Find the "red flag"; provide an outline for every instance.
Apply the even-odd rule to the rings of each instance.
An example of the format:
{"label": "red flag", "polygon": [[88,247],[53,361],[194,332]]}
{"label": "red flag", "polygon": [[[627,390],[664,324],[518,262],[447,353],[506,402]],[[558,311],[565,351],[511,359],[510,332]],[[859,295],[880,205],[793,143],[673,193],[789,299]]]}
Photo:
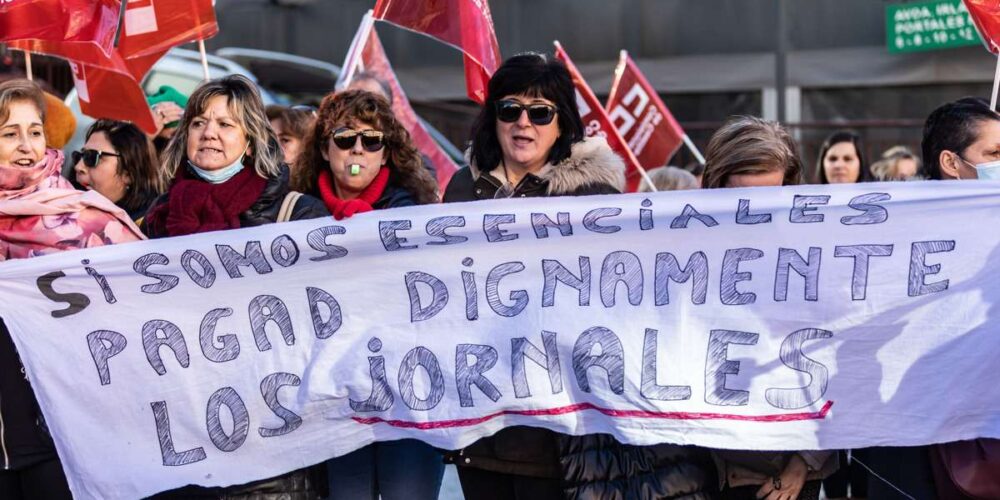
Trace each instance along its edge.
{"label": "red flag", "polygon": [[[196,40],[214,36],[218,31],[212,0],[127,0],[124,20],[118,46],[106,54],[89,47],[82,48],[58,41],[38,40],[25,40],[11,43],[10,47],[62,57],[74,62],[74,77],[81,99],[81,111],[90,116],[131,121],[147,132],[154,132],[156,127],[140,83],[149,70],[171,47]],[[121,0],[99,0],[113,3],[116,23],[120,12]]]}
{"label": "red flag", "polygon": [[556,57],[565,63],[573,79],[577,94],[577,101],[581,117],[584,123],[587,137],[600,136],[605,138],[609,146],[626,162],[626,169],[627,191],[631,192],[635,191],[644,172],[638,161],[618,131],[613,125],[609,117],[592,91],[559,43],[555,41]]}
{"label": "red flag", "polygon": [[374,17],[432,37],[456,47],[464,53],[467,91],[469,98],[481,104],[485,99],[488,80],[500,65],[501,57],[489,6],[487,0],[378,0],[374,9]]}
{"label": "red flag", "polygon": [[81,111],[88,116],[129,121],[150,134],[156,130],[156,125],[144,93],[142,89],[131,75],[71,61],[70,64],[79,99]]}
{"label": "red flag", "polygon": [[194,41],[211,38],[218,33],[218,26],[212,0],[127,0],[122,33],[118,49],[126,59],[165,51],[175,46]]}
{"label": "red flag", "polygon": [[1000,55],[1000,1],[996,0],[962,0],[969,13],[977,30],[987,49],[993,53]]}
{"label": "red flag", "polygon": [[37,52],[52,53],[41,47],[61,47],[67,56],[72,55],[75,59],[94,61],[111,53],[120,13],[120,1],[114,0],[0,0],[0,42],[11,42],[10,47]]}
{"label": "red flag", "polygon": [[684,131],[626,52],[622,50],[606,107],[609,117],[643,168],[649,169],[664,165],[683,143]]}
{"label": "red flag", "polygon": [[410,134],[413,142],[417,149],[430,160],[435,169],[438,184],[442,193],[458,166],[442,149],[421,123],[411,106],[406,95],[398,81],[377,34],[373,28],[370,11],[363,20],[342,68],[341,79],[337,84],[337,90],[345,88],[356,73],[360,71],[365,71],[388,83],[393,93],[393,112]]}

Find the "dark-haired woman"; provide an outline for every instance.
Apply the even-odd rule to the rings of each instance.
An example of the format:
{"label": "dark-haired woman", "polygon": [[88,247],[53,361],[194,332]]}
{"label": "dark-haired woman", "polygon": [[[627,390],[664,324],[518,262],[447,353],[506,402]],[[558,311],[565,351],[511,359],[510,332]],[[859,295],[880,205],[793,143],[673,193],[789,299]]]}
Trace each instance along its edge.
{"label": "dark-haired woman", "polygon": [[[151,238],[169,237],[277,223],[283,211],[287,220],[300,220],[330,215],[320,201],[307,195],[290,194],[288,172],[272,129],[268,125],[261,98],[253,82],[243,76],[235,75],[205,82],[190,97],[180,123],[164,153],[164,168],[173,175],[169,190],[154,203],[144,220],[143,228]],[[187,487],[160,494],[155,498],[216,498],[313,500],[325,486],[325,478],[319,468],[299,470],[273,478],[242,485],[219,488]],[[287,199],[289,210],[281,210]]]}
{"label": "dark-haired woman", "polygon": [[86,132],[86,142],[81,150],[73,152],[73,159],[76,182],[85,189],[90,189],[98,192],[126,211],[135,223],[139,224],[153,200],[165,191],[165,178],[155,158],[154,148],[142,130],[128,122],[109,120],[96,120]]}
{"label": "dark-haired woman", "polygon": [[[489,81],[487,99],[474,125],[470,165],[455,173],[444,194],[444,202],[619,193],[624,185],[624,163],[601,138],[585,139],[571,78],[564,64],[537,54],[523,54],[506,60]],[[666,445],[639,447],[620,444],[610,435],[567,436],[539,427],[510,426],[461,450],[449,452],[448,460],[457,465],[465,498],[487,499],[610,498],[639,498],[643,492],[660,492],[663,498],[684,497],[693,499],[706,498],[703,489],[712,482],[708,471],[712,468],[707,455],[684,446]]]}
{"label": "dark-haired woman", "polygon": [[[306,143],[302,156],[302,183],[298,188],[319,197],[336,219],[340,220],[358,213],[438,202],[436,182],[424,167],[407,131],[395,117],[388,102],[380,96],[363,90],[349,90],[325,97],[320,106],[315,126]],[[434,500],[438,498],[444,471],[442,453],[426,443],[412,439],[374,443],[327,462],[330,499]]]}
{"label": "dark-haired woman", "polygon": [[820,183],[826,184],[869,182],[873,180],[869,167],[865,162],[860,136],[853,132],[844,130],[835,132],[828,137],[821,146],[817,162],[817,167]]}

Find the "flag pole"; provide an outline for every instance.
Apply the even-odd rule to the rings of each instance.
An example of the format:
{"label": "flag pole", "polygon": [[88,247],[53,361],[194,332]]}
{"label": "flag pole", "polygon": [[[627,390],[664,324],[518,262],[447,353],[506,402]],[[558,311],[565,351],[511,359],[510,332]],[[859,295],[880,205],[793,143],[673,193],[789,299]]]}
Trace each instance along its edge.
{"label": "flag pole", "polygon": [[204,39],[199,39],[198,44],[201,60],[204,78],[205,82],[206,81],[210,80],[209,67],[208,65],[206,49]]}
{"label": "flag pole", "polygon": [[687,134],[685,133],[682,137],[684,144],[695,157],[698,162],[703,165],[705,164],[705,158],[695,145],[691,140]]}
{"label": "flag pole", "polygon": [[994,76],[992,92],[991,96],[990,107],[992,110],[996,110],[997,101],[998,95],[998,89],[1000,89],[1000,54],[997,57],[997,63]]}
{"label": "flag pole", "polygon": [[[25,50],[24,53],[25,62],[26,76],[28,80],[33,80],[32,56],[30,51]],[[994,96],[996,93],[994,89]]]}
{"label": "flag pole", "polygon": [[335,85],[335,90],[340,91],[347,87],[353,79],[358,67],[362,60],[362,52],[373,27],[374,21],[373,14],[373,10],[368,10],[364,15],[360,24],[358,31],[352,41],[346,55],[344,63],[341,67],[341,72]]}

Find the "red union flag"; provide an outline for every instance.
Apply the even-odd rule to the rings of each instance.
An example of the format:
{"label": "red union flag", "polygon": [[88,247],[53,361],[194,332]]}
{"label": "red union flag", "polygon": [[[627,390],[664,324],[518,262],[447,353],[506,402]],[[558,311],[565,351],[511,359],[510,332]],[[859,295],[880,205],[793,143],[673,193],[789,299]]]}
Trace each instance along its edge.
{"label": "red union flag", "polygon": [[71,61],[70,66],[80,102],[81,111],[88,116],[130,121],[145,131],[151,133],[156,130],[156,125],[142,89],[131,75]]}
{"label": "red union flag", "polygon": [[378,0],[374,9],[374,17],[434,38],[454,46],[464,53],[467,93],[471,100],[481,104],[485,101],[487,83],[500,64],[501,58],[490,10],[487,0]]}
{"label": "red union flag", "polygon": [[97,60],[108,55],[112,51],[119,18],[120,4],[118,0],[0,0],[0,42],[10,42],[11,48],[36,52],[50,53],[47,48],[60,47],[62,51],[78,60]]}
{"label": "red union flag", "polygon": [[122,35],[118,49],[126,59],[165,51],[172,47],[189,42],[211,38],[219,32],[212,0],[127,0]]}
{"label": "red union flag", "polygon": [[588,137],[599,136],[606,138],[608,145],[626,162],[626,169],[627,191],[632,192],[636,190],[642,177],[645,172],[621,135],[612,124],[611,120],[592,91],[558,41],[555,43],[557,59],[565,63],[572,77],[576,90],[578,107],[585,126],[585,132]]}
{"label": "red union flag", "polygon": [[648,169],[664,165],[676,152],[683,143],[684,131],[626,52],[622,51],[606,107],[609,117],[643,168]]}
{"label": "red union flag", "polygon": [[336,87],[339,91],[348,86],[356,73],[364,71],[387,83],[391,87],[393,95],[392,107],[395,115],[409,132],[417,149],[428,158],[434,167],[438,184],[442,193],[458,166],[442,149],[418,119],[398,81],[377,34],[373,28],[372,12],[370,10],[365,16],[348,52]]}
{"label": "red union flag", "polygon": [[963,0],[976,28],[988,50],[995,54],[1000,54],[1000,0]]}

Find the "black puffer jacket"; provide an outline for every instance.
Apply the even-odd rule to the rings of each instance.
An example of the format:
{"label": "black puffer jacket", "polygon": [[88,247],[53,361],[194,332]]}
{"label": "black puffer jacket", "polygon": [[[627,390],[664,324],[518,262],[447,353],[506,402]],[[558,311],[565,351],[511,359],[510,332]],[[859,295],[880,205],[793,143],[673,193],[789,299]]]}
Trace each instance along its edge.
{"label": "black puffer jacket", "polygon": [[621,444],[607,433],[582,436],[559,435],[557,439],[566,497],[576,499],[624,500],[629,499],[667,499],[706,500],[714,497],[715,470],[708,450],[687,446],[668,444],[645,446],[634,446]]}
{"label": "black puffer jacket", "polygon": [[[287,165],[282,164],[277,175],[268,179],[264,189],[262,193],[249,209],[240,215],[240,227],[252,227],[276,222],[284,198],[290,192],[289,183],[289,170]],[[298,199],[294,207],[290,220],[303,220],[331,215],[321,200],[311,196],[305,195]],[[156,229],[144,224],[142,228],[148,237],[152,239],[166,237],[166,234],[162,234]],[[146,213],[152,212],[156,207],[169,202],[169,191],[155,200]]]}

